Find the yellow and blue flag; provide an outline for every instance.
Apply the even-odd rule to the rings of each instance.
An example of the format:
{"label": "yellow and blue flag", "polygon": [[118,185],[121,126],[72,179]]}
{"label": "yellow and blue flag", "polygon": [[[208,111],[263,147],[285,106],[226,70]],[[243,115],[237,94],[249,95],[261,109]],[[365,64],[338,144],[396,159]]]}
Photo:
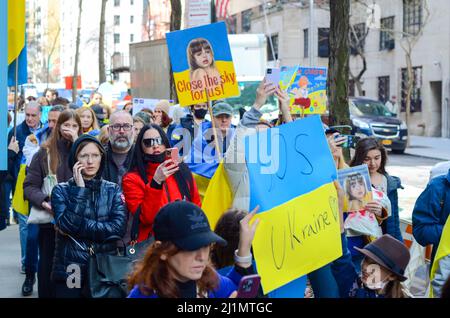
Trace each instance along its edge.
{"label": "yellow and blue flag", "polygon": [[[329,263],[342,255],[340,232],[338,200],[334,182],[337,178],[337,173],[333,158],[329,149],[319,116],[315,115],[310,117],[267,130],[246,138],[246,159],[250,180],[250,209],[261,206],[257,217],[261,220],[253,242],[253,247],[258,273],[260,274],[264,295],[298,280],[303,276]],[[269,148],[270,156],[266,155]],[[261,134],[267,134],[263,139]]]}
{"label": "yellow and blue flag", "polygon": [[[439,261],[443,258],[449,255],[450,255],[450,217],[448,217],[446,223],[444,227],[440,241],[436,254],[434,261],[432,265],[431,273],[430,277],[430,281],[433,281],[434,278],[437,270],[439,266]],[[430,298],[434,298],[433,288],[430,288]]]}
{"label": "yellow and blue flag", "polygon": [[16,81],[16,63],[18,63],[18,76],[17,80],[19,85],[23,84],[27,82],[27,56],[26,37],[25,28],[26,24],[25,15],[25,0],[7,0],[8,10],[8,18],[7,16],[8,25],[8,86],[14,86]]}

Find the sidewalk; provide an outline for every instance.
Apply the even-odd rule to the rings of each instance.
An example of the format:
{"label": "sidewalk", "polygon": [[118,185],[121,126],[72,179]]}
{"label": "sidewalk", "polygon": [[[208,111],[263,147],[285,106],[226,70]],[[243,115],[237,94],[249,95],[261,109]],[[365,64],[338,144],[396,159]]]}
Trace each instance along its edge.
{"label": "sidewalk", "polygon": [[424,157],[437,159],[441,160],[446,161],[450,160],[450,139],[445,138],[431,137],[413,136],[409,136],[410,140],[410,147],[405,150],[405,154]]}
{"label": "sidewalk", "polygon": [[[12,225],[7,227],[8,228],[0,232],[0,298],[22,298],[21,291],[21,287],[26,276],[20,273],[20,247],[18,225]],[[30,298],[37,298],[37,282],[34,286],[34,290],[33,294]]]}

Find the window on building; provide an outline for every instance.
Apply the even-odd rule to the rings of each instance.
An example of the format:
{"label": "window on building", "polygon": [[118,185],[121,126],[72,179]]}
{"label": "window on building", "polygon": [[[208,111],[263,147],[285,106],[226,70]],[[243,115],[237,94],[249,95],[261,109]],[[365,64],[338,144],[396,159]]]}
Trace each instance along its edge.
{"label": "window on building", "polygon": [[120,6],[120,0],[114,0],[114,6],[116,7]]}
{"label": "window on building", "polygon": [[403,0],[403,32],[410,35],[417,35],[422,27],[422,20],[423,0]]}
{"label": "window on building", "polygon": [[[274,61],[278,59],[278,38],[279,40],[278,34],[274,34],[269,37],[267,37],[267,51],[268,61]],[[270,41],[272,41],[273,48],[273,52],[271,46]]]}
{"label": "window on building", "polygon": [[378,100],[383,101],[381,102],[385,103],[389,100],[390,94],[390,77],[388,76],[381,76],[383,77],[378,77]]}
{"label": "window on building", "polygon": [[308,29],[304,29],[303,31],[304,41],[304,58],[307,58],[309,55],[309,34]]}
{"label": "window on building", "polygon": [[350,30],[350,51],[352,55],[357,55],[359,51],[360,52],[364,52],[365,41],[366,33],[366,27],[365,23],[354,24],[353,29],[354,30]]}
{"label": "window on building", "polygon": [[134,41],[134,34],[130,34],[130,43],[133,43]]}
{"label": "window on building", "polygon": [[380,45],[379,43],[380,50],[391,50],[395,48],[395,41],[392,32],[388,31],[394,29],[394,16],[390,17],[384,18],[380,20]]}
{"label": "window on building", "polygon": [[133,24],[134,22],[134,16],[130,16],[130,24]]}
{"label": "window on building", "polygon": [[318,56],[321,57],[328,58],[329,56],[329,28],[319,28],[318,31]]}
{"label": "window on building", "polygon": [[[422,77],[422,66],[418,67],[413,67],[413,76],[414,78],[413,83],[413,87],[411,95],[411,107],[410,112],[420,112],[423,110],[421,109],[422,103],[421,97]],[[401,87],[401,111],[404,112],[406,111],[406,105],[407,85],[408,73],[406,67],[401,70],[401,80],[402,78]]]}
{"label": "window on building", "polygon": [[242,12],[242,31],[245,32],[249,32],[251,29],[251,25],[252,9],[249,9]]}
{"label": "window on building", "polygon": [[130,4],[131,6],[134,5],[134,0],[130,0]]}
{"label": "window on building", "polygon": [[114,18],[114,24],[115,26],[119,26],[120,24],[120,17],[119,15],[115,15]]}
{"label": "window on building", "polygon": [[120,34],[115,33],[114,36],[114,42],[115,44],[119,44],[120,42]]}

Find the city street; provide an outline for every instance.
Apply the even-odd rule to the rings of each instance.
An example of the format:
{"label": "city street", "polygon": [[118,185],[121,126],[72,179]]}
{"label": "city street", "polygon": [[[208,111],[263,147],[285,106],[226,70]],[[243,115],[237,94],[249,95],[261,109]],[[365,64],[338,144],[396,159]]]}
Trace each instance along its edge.
{"label": "city street", "polygon": [[[415,201],[418,196],[425,187],[429,178],[429,171],[431,167],[440,161],[438,160],[408,155],[398,155],[389,153],[389,158],[387,170],[390,174],[400,177],[405,190],[399,190],[399,197],[400,215],[404,218],[410,218]],[[7,230],[0,232],[0,269],[0,298],[8,298],[21,297],[21,286],[25,276],[19,272],[20,256],[20,250],[18,229],[18,225],[12,225]],[[35,284],[34,292],[32,297],[37,297],[37,285]]]}

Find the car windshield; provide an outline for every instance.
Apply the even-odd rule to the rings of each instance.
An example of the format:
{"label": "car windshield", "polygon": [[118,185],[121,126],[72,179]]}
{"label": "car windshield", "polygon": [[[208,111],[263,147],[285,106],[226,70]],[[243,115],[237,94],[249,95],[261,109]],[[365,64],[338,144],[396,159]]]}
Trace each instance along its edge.
{"label": "car windshield", "polygon": [[[247,107],[247,108],[252,106],[255,100],[256,95],[256,91],[260,83],[261,82],[255,81],[248,81],[244,82],[240,82],[238,83],[241,95],[240,97],[230,98],[226,99],[227,103],[228,103],[236,110],[243,107]],[[261,113],[267,113],[272,112],[278,110],[278,107],[275,99],[272,94],[267,100],[265,105],[261,109]]]}
{"label": "car windshield", "polygon": [[370,100],[353,100],[350,104],[350,113],[355,116],[381,116],[392,117],[393,115],[387,108],[384,104],[378,101]]}

